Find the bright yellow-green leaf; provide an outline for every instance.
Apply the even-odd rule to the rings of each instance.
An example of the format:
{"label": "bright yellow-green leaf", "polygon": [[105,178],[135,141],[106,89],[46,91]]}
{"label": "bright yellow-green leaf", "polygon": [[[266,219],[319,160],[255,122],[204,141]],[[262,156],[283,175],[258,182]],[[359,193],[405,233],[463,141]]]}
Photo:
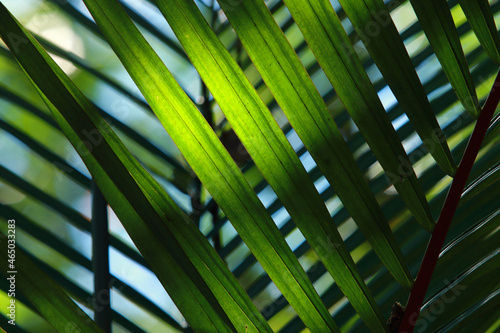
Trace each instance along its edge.
{"label": "bright yellow-green leaf", "polygon": [[[85,0],[86,4],[103,33],[163,125],[196,174],[212,195],[247,245],[296,311],[311,329],[322,331],[337,330],[330,315],[295,257],[276,226],[260,201],[205,119],[185,94],[156,54],[130,20],[117,1],[102,2],[91,0]],[[279,134],[283,135],[279,128],[272,130],[263,125],[261,130],[253,133],[256,137],[263,135],[271,139]],[[191,5],[190,2],[168,2],[170,11],[180,14],[178,8]],[[183,33],[185,38],[198,38],[187,24]],[[191,22],[196,26],[202,22]],[[178,21],[184,19],[177,16]],[[241,98],[247,98],[243,93]]]}
{"label": "bright yellow-green leaf", "polygon": [[[238,331],[270,331],[269,327],[248,296],[203,235],[127,150],[89,102],[55,63],[32,38],[15,21],[2,6],[3,23],[0,27],[0,32],[48,106],[63,131],[78,151],[111,205],[141,252],[153,269],[177,305],[194,329],[208,331],[232,331],[236,326]],[[23,47],[17,47],[8,36],[14,35]]]}

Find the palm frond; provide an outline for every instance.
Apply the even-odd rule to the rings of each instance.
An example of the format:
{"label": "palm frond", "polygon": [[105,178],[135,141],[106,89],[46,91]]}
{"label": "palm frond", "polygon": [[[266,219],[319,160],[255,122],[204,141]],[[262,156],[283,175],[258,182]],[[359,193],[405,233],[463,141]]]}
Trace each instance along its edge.
{"label": "palm frond", "polygon": [[[176,331],[302,331],[383,332],[395,300],[404,304],[423,257],[432,230],[455,177],[456,161],[461,161],[476,124],[472,117],[478,117],[498,70],[499,40],[495,21],[499,19],[500,3],[493,1],[322,1],[297,0],[248,2],[196,0],[126,2],[85,0],[91,15],[82,4],[50,0],[17,16],[31,31],[32,36],[2,8],[0,33],[8,48],[0,45],[0,135],[6,144],[0,145],[0,211],[2,232],[7,232],[8,220],[16,220],[20,260],[27,263],[20,274],[17,326],[10,326],[4,312],[0,326],[9,333],[60,329],[65,317],[78,318],[75,326],[98,328],[79,308],[86,310],[107,332]],[[498,328],[498,194],[498,162],[500,155],[497,112],[489,126],[461,198],[430,283],[416,328],[422,331],[492,331]],[[89,201],[92,181],[96,181],[109,203],[110,245],[91,235],[91,209],[98,206]],[[69,50],[43,32],[43,26],[61,20],[87,48],[87,53]],[[104,254],[109,247],[110,274],[91,268],[91,240]],[[101,320],[91,294],[110,288],[111,316]],[[65,59],[77,71],[64,73],[50,57]],[[109,284],[98,288],[89,283],[92,276]],[[65,304],[50,312],[52,299]],[[26,276],[34,272],[44,277],[37,282]],[[5,300],[10,285],[1,283]],[[53,19],[40,21],[39,12]],[[88,278],[77,278],[78,269]]]}

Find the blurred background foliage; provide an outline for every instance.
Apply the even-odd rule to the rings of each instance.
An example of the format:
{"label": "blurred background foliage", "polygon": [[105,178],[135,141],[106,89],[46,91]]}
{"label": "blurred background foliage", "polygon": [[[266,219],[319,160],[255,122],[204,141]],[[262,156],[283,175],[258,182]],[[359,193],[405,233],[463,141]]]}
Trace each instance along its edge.
{"label": "blurred background foliage", "polygon": [[[199,225],[276,331],[293,332],[303,330],[301,322],[245,246],[203,188],[147,104],[110,47],[103,40],[81,1],[8,0],[2,1],[25,26],[30,29],[87,97],[100,108],[129,149],[166,189],[175,200]],[[44,104],[3,44],[0,50],[0,213],[2,219],[14,218],[18,221],[17,241],[77,302],[91,316],[92,273],[90,269],[91,243],[89,222],[91,209],[90,175],[76,152],[58,129]],[[405,301],[407,294],[391,279],[314,163],[261,79],[217,4],[207,0],[197,0],[198,6],[271,110],[314,181],[362,273],[387,318],[394,300]],[[429,235],[417,225],[392,187],[388,187],[381,168],[336,95],[286,8],[280,1],[271,0],[266,3],[310,74],[370,184],[402,248],[414,277],[418,269]],[[135,252],[124,253],[115,246],[118,241],[136,249],[113,211],[109,209],[110,234],[117,239],[110,250],[110,269],[115,278],[110,301],[115,312],[113,332],[175,332],[185,329],[186,323],[155,276]],[[463,111],[424,35],[409,2],[403,1],[391,14],[416,68],[440,124],[447,136],[455,161],[459,161],[473,128],[474,121]],[[436,164],[425,148],[337,2],[333,0],[333,4],[410,157],[432,209],[433,217],[437,219],[451,180]],[[148,0],[128,0],[122,2],[146,38],[187,93],[202,110],[208,108],[213,115],[213,125],[219,135],[228,129],[224,116],[203,85],[162,15]],[[243,159],[241,168],[282,231],[343,331],[355,332],[363,330],[360,320],[308,246],[300,232],[290,223],[288,214],[253,164]],[[484,52],[456,1],[449,2],[480,100],[484,102],[498,68]],[[460,206],[448,239],[451,240],[481,220],[491,218],[491,226],[498,226],[499,186],[492,186]],[[498,231],[493,228],[469,247],[479,247],[469,258],[455,256],[453,264],[439,265],[429,292],[431,296],[474,263],[498,243]],[[464,310],[458,309],[438,325],[448,325],[459,315],[476,319],[487,307],[495,314],[488,317],[487,331],[493,332],[500,326],[498,282],[486,298],[479,299]],[[470,176],[471,181],[499,162],[500,154],[498,128],[492,128]],[[27,305],[18,307],[17,325],[12,332],[50,332],[50,326]],[[497,23],[500,18],[500,2],[490,1]],[[0,307],[5,308],[9,299],[5,292],[0,292]],[[460,319],[466,331],[474,331],[475,324]],[[494,267],[488,276],[498,276]],[[0,285],[5,290],[7,282],[1,281]],[[2,324],[6,321],[2,310]]]}

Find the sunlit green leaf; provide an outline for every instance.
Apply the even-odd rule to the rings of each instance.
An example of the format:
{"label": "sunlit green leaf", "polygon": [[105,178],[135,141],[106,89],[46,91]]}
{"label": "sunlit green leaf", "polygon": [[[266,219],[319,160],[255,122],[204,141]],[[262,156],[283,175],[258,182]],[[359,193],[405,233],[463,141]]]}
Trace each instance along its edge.
{"label": "sunlit green leaf", "polygon": [[[111,1],[105,4],[100,4],[94,1],[84,1],[118,56],[174,141],[200,179],[228,217],[242,238],[259,260],[273,280],[296,310],[311,327],[324,330],[336,330],[333,321],[310,282],[272,220],[243,176],[206,121],[179,86],[159,58],[134,26],[117,2]],[[282,133],[278,128],[270,129],[263,126],[254,136],[269,136],[270,140]],[[192,27],[186,25],[184,35],[196,41],[196,35],[190,35]],[[171,3],[171,12],[189,4]],[[247,98],[251,101],[255,97],[242,94],[241,98]],[[267,118],[261,118],[260,122],[268,120],[272,116],[268,113]],[[202,23],[197,21],[192,23],[197,25]],[[272,152],[268,147],[267,152]]]}
{"label": "sunlit green leaf", "polygon": [[[193,267],[189,265],[190,259],[180,248],[193,246],[193,240],[197,237],[208,246],[201,254],[215,259],[215,263],[192,260],[202,270],[217,264],[216,273],[225,274],[226,280],[221,286],[228,286],[233,283],[233,292],[240,292],[240,300],[248,306],[242,315],[251,323],[260,317],[253,305],[229,272],[224,273],[225,267],[206,240],[173,202],[164,194],[163,198],[168,204],[155,201],[161,188],[151,186],[154,182],[127,151],[91,105],[47,55],[16,23],[4,9],[2,13],[7,26],[0,26],[2,37],[15,33],[23,42],[23,48],[16,49],[9,39],[6,43],[11,47],[26,71],[34,82],[50,82],[60,89],[52,89],[47,85],[37,88],[63,130],[82,155],[110,203],[121,218],[132,237],[188,320],[193,326],[205,329],[228,330],[224,312],[218,309],[218,304],[213,298],[212,293],[204,283],[201,277]],[[79,145],[78,135],[89,139],[88,133],[92,133],[100,141],[91,143],[87,141],[88,145]],[[192,236],[183,239],[174,225],[176,223]],[[225,302],[221,301],[223,305],[231,307],[236,294],[232,294]],[[98,156],[116,156],[108,160],[99,159],[100,165],[94,158]],[[28,59],[38,61],[38,67],[31,67]],[[215,292],[219,296],[228,291],[223,287]],[[210,283],[217,280],[208,276],[204,276]],[[234,322],[246,323],[239,318],[233,318]],[[168,208],[167,212],[159,211],[158,205],[162,208]],[[145,179],[140,186],[135,181]],[[63,117],[59,110],[64,113],[68,120]],[[186,291],[190,291],[192,296],[187,296]],[[167,220],[170,229],[165,228]],[[58,110],[52,102],[59,106]],[[51,102],[45,94],[51,97]],[[162,256],[157,255],[162,250]],[[268,326],[263,322],[262,327]]]}
{"label": "sunlit green leaf", "polygon": [[[329,114],[325,105],[299,60],[275,23],[263,2],[249,2],[233,8],[230,2],[221,1],[220,4],[234,27],[247,51],[264,78],[284,112],[338,195],[342,200],[381,258],[402,284],[411,285],[411,279],[403,261],[403,257],[383,216],[366,183],[362,181],[362,176],[345,142]],[[320,257],[336,281],[360,313],[371,313],[363,309],[365,302],[358,304],[354,302],[354,295],[361,292],[343,288],[345,280],[341,277],[335,263],[329,264],[329,258]]]}

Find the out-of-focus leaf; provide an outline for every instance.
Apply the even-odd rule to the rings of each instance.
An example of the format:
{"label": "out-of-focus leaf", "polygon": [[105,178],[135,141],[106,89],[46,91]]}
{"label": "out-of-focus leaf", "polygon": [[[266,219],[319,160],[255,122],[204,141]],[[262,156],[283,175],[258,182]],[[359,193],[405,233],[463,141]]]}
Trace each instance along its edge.
{"label": "out-of-focus leaf", "polygon": [[[49,194],[41,190],[26,180],[11,171],[2,165],[0,165],[0,178],[19,191],[24,193],[30,196],[36,200],[53,209],[59,214],[68,220],[73,225],[82,230],[90,232],[90,221],[84,216],[64,202]],[[135,262],[143,266],[147,266],[147,265],[143,258],[136,250],[119,238],[113,235],[111,237],[111,245]]]}
{"label": "out-of-focus leaf", "polygon": [[[11,302],[16,300],[16,292],[21,291],[22,293],[45,319],[59,332],[71,331],[78,329],[83,332],[104,332],[82,311],[64,292],[56,283],[41,270],[24,254],[22,250],[15,246],[15,220],[8,220],[3,223],[7,224],[8,235],[0,234],[0,246],[1,272],[10,283],[14,285],[13,293],[10,297],[9,305],[14,307],[13,315],[16,315],[16,304]],[[12,313],[9,308],[8,313]]]}
{"label": "out-of-focus leaf", "polygon": [[[173,166],[174,170],[174,177],[168,179],[182,191],[186,193],[186,182],[190,181],[192,177],[177,160],[171,157],[142,135],[121,121],[98,107],[94,105],[108,123],[146,150]],[[0,95],[13,103],[24,108],[57,131],[61,131],[59,127],[50,116],[19,95],[5,88],[0,85]],[[48,160],[55,166],[72,178],[87,188],[91,187],[89,178],[85,181],[82,177],[87,178],[75,169],[66,162],[56,155],[48,153],[43,153],[42,157],[54,156]],[[62,56],[63,51],[59,49],[60,52],[55,52],[64,58],[73,61],[78,67],[78,62],[66,53],[66,57]],[[19,138],[28,145],[27,141],[32,141],[34,140],[24,139],[21,131],[15,131],[20,134]],[[28,143],[31,145],[38,145],[35,143]],[[41,149],[36,149],[37,152]]]}
{"label": "out-of-focus leaf", "polygon": [[0,128],[8,132],[22,142],[29,148],[40,156],[51,162],[54,166],[78,183],[84,187],[90,190],[90,179],[68,163],[68,162],[56,154],[51,151],[43,145],[38,142],[25,133],[8,123],[0,119]]}
{"label": "out-of-focus leaf", "polygon": [[[68,259],[74,264],[82,266],[90,271],[92,270],[91,261],[84,255],[50,232],[39,226],[29,218],[14,209],[10,206],[0,204],[0,215],[7,219],[11,218],[16,220],[16,230],[21,230],[42,242]],[[142,308],[164,321],[175,329],[182,330],[182,326],[178,323],[166,312],[150,300],[115,276],[111,276],[111,285],[125,297],[136,304],[140,304]],[[83,300],[91,299],[91,295],[88,297],[82,297]],[[75,295],[72,291],[68,290],[72,297]],[[58,281],[49,271],[48,274]]]}
{"label": "out-of-focus leaf", "polygon": [[[177,54],[186,60],[189,60],[180,46],[169,37],[158,30],[153,24],[137,13],[129,5],[125,4],[126,13],[132,14],[134,20],[154,35]],[[94,22],[79,11],[69,2],[67,2],[56,0],[47,0],[60,8],[75,20],[99,37],[102,38],[101,33]]]}

